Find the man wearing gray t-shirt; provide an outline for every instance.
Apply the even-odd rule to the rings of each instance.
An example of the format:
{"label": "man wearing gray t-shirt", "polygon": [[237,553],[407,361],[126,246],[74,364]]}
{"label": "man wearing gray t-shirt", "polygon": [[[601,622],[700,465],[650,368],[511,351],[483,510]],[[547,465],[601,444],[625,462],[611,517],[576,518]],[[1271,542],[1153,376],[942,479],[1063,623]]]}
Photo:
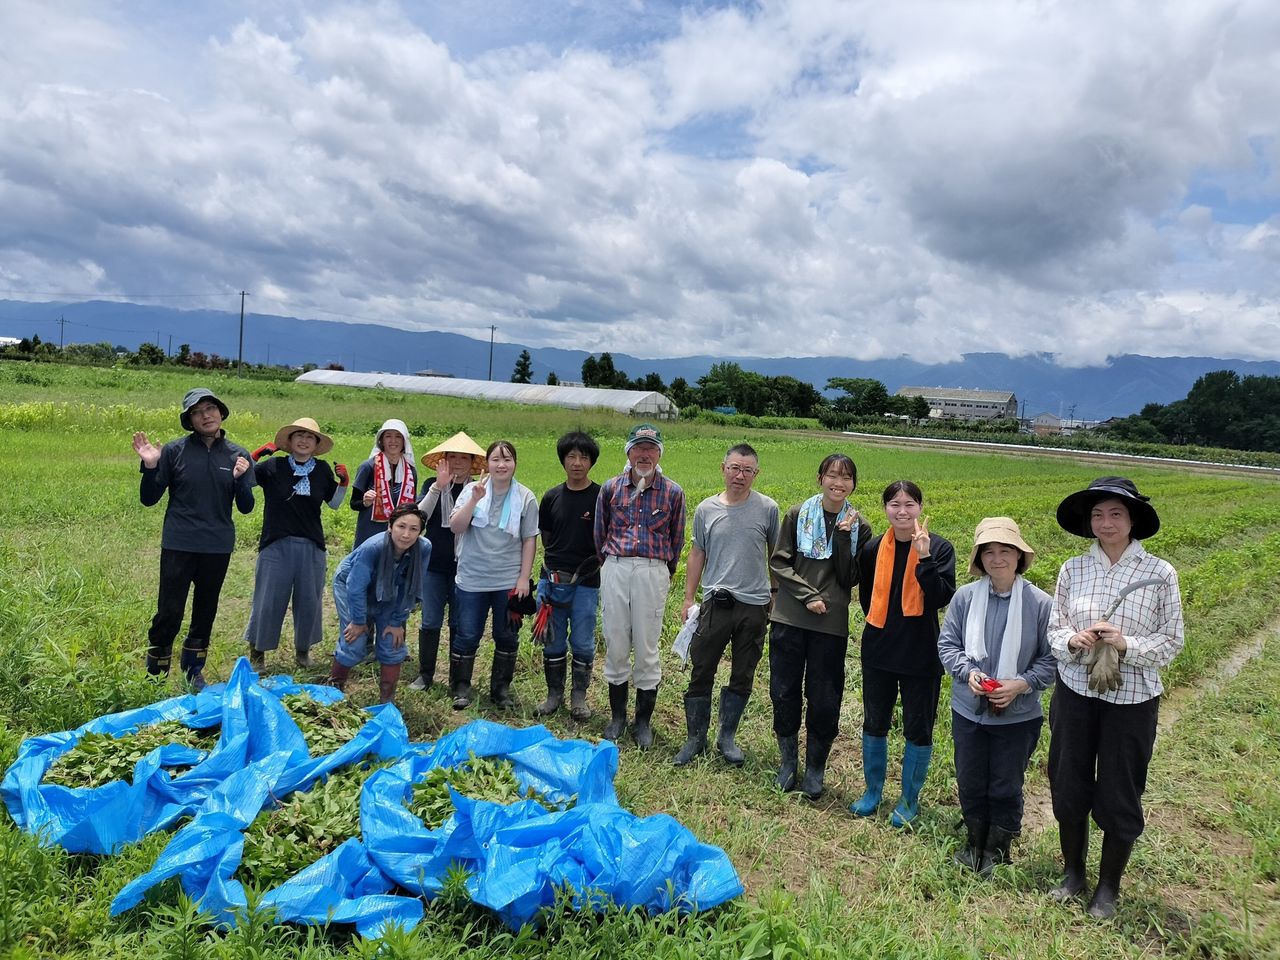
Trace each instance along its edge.
{"label": "man wearing gray t-shirt", "polygon": [[757,453],[748,443],[730,447],[721,466],[726,490],[699,503],[694,515],[692,544],[687,563],[682,623],[702,586],[702,599],[695,633],[689,647],[691,674],[684,700],[688,737],[673,762],[681,767],[706,750],[714,679],[725,649],[731,645],[731,669],[729,683],[721,689],[717,748],[728,763],[742,765],[745,756],[733,740],[753,685],[755,670],[762,655],[771,593],[768,560],[781,530],[777,502],[751,489],[759,469]]}

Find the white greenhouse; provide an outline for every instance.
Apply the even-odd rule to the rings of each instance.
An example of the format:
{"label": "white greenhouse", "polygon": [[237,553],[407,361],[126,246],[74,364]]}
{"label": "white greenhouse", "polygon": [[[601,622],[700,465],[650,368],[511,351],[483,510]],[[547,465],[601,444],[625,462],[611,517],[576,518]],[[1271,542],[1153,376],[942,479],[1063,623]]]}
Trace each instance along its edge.
{"label": "white greenhouse", "polygon": [[316,369],[298,376],[298,382],[324,385],[388,389],[397,391],[484,400],[496,400],[537,405],[552,405],[575,409],[601,408],[648,419],[676,419],[679,410],[669,398],[659,392],[512,383],[427,376],[337,371]]}

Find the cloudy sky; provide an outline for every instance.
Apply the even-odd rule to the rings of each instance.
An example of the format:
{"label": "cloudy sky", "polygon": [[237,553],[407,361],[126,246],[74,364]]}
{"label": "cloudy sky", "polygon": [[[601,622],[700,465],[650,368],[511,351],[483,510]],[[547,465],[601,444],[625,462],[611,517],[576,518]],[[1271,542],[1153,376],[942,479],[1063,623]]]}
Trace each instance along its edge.
{"label": "cloudy sky", "polygon": [[1274,1],[862,2],[669,3],[644,0],[469,0],[449,3],[117,0],[4,0],[0,5],[0,298],[37,300],[110,294],[175,306],[236,309],[243,288],[256,312],[444,329],[510,341],[639,354],[838,355],[944,361],[967,351],[1050,352],[1072,366],[1122,353],[1280,358],[1280,8]]}

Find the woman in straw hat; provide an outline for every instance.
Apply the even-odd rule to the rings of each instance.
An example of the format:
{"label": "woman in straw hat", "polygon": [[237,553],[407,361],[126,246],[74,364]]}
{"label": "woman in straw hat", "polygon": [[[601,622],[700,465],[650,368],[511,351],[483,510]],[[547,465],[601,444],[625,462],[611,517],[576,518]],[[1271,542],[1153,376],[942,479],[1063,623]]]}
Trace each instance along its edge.
{"label": "woman in straw hat", "polygon": [[986,877],[995,864],[1008,862],[1011,844],[1022,828],[1024,775],[1039,738],[1044,717],[1039,694],[1053,683],[1057,666],[1046,635],[1052,604],[1050,597],[1021,576],[1034,560],[1035,552],[1025,541],[1016,522],[1006,517],[989,517],[977,524],[968,570],[977,580],[960,588],[949,605],[938,642],[939,658],[953,679],[951,698],[956,779],[967,832],[967,845],[955,856],[956,862]]}
{"label": "woman in straw hat", "polygon": [[1155,510],[1128,477],[1097,478],[1087,489],[1068,495],[1057,508],[1058,524],[1069,533],[1092,540],[1085,554],[1065,561],[1058,577],[1048,635],[1060,675],[1050,707],[1049,777],[1065,870],[1064,880],[1050,895],[1061,901],[1084,895],[1089,815],[1104,832],[1097,886],[1087,909],[1092,917],[1114,916],[1120,881],[1137,837],[1144,831],[1144,816],[1141,801],[1156,734],[1159,700],[1163,690],[1158,670],[1170,663],[1184,645],[1183,615],[1176,571],[1170,564],[1147,553],[1141,542],[1157,533],[1161,524]]}
{"label": "woman in straw hat", "polygon": [[391,513],[398,506],[417,503],[417,477],[413,447],[408,428],[402,420],[392,418],[385,421],[379,429],[369,456],[358,468],[352,486],[351,508],[358,512],[354,548],[376,534],[384,532]]}
{"label": "woman in straw hat", "polygon": [[[259,671],[265,666],[265,652],[278,648],[285,612],[293,601],[295,657],[299,666],[311,666],[309,651],[322,637],[322,602],[326,573],[326,552],[321,515],[321,504],[337,510],[345,496],[348,480],[345,466],[337,465],[336,475],[327,462],[315,458],[329,452],[334,444],[313,419],[305,417],[279,428],[274,441],[254,451],[256,482],[263,492],[264,509],[251,613],[245,636],[252,665]],[[285,459],[262,459],[279,450],[287,452]]]}
{"label": "woman in straw hat", "polygon": [[421,463],[437,475],[427,482],[418,507],[428,518],[424,535],[432,544],[431,558],[423,581],[422,620],[418,638],[419,675],[410,686],[411,690],[424,691],[432,687],[445,613],[447,605],[450,643],[457,628],[457,613],[455,599],[455,582],[457,570],[454,535],[448,525],[448,519],[465,484],[476,474],[485,471],[485,451],[464,432],[459,432],[423,455]]}

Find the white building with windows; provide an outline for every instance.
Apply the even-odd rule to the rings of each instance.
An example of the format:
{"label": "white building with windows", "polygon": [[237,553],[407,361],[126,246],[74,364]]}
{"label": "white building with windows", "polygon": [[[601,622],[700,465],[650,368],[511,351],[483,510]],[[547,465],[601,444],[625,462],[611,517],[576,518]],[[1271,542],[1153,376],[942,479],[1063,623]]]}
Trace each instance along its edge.
{"label": "white building with windows", "polygon": [[1009,391],[935,387],[902,386],[897,392],[897,396],[925,398],[930,407],[930,417],[935,419],[952,418],[972,420],[981,419],[1017,419],[1018,407],[1015,394]]}

